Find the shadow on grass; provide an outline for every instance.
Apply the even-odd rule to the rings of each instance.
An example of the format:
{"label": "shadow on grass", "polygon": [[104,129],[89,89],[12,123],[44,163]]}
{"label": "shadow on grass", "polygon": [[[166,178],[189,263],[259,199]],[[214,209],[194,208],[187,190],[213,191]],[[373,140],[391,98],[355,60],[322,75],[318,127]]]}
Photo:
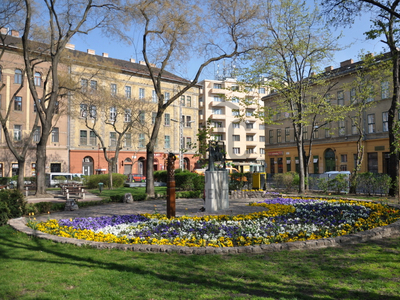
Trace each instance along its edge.
{"label": "shadow on grass", "polygon": [[[399,300],[400,257],[400,238],[390,239],[345,247],[319,250],[270,253],[259,255],[233,255],[229,256],[209,255],[198,255],[184,256],[172,254],[126,252],[115,250],[98,250],[90,248],[59,244],[50,241],[29,237],[12,229],[8,226],[0,227],[0,254],[2,262],[23,260],[40,268],[42,263],[70,266],[77,266],[83,272],[88,269],[94,269],[101,273],[104,269],[112,273],[114,277],[127,272],[133,282],[121,282],[121,285],[129,286],[139,278],[147,280],[149,285],[154,287],[152,292],[155,297],[165,298],[163,288],[157,287],[162,285],[181,292],[184,299],[194,299],[204,297],[211,300],[219,295],[226,295],[226,299],[241,297],[248,299],[258,298],[283,299],[382,299]],[[397,280],[397,289],[385,288],[385,282]],[[391,268],[391,277],[386,277],[380,272],[380,268]],[[45,253],[45,259],[38,256],[41,251]]]}

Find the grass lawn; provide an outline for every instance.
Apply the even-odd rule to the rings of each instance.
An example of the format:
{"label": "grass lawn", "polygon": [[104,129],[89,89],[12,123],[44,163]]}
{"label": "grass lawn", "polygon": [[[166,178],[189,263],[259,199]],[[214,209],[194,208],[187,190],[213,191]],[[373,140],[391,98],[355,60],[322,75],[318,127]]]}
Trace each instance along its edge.
{"label": "grass lawn", "polygon": [[[103,198],[109,198],[110,196],[117,195],[123,195],[126,193],[132,193],[133,197],[136,194],[144,194],[147,188],[143,187],[118,187],[120,188],[115,188],[111,190],[106,188],[102,190],[102,194],[98,189],[92,189],[88,191],[99,196]],[[164,186],[158,187],[159,186],[155,187],[155,193],[166,194],[168,188]]]}
{"label": "grass lawn", "polygon": [[257,255],[190,255],[141,253],[112,250],[98,250],[53,242],[29,237],[12,229],[8,226],[2,226],[0,230],[0,299],[364,299],[400,299],[400,237],[337,248],[307,251],[286,251]]}

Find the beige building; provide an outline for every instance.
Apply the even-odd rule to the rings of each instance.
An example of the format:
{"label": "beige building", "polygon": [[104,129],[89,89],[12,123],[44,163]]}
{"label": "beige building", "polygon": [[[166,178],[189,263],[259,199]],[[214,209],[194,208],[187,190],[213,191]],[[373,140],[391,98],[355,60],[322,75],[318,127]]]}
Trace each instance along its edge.
{"label": "beige building", "polygon": [[[307,145],[312,133],[314,137],[312,152],[312,158],[309,165],[309,174],[317,174],[332,171],[353,171],[356,165],[357,141],[359,136],[355,121],[355,111],[351,111],[343,120],[330,123],[320,128],[314,133],[310,125],[305,127],[304,134],[304,140]],[[360,172],[387,173],[389,160],[388,121],[388,111],[390,107],[392,89],[390,79],[380,79],[374,82],[375,95],[366,101],[372,105],[361,113],[361,127],[365,134],[364,139],[365,152]],[[267,164],[267,173],[272,174],[299,170],[298,154],[294,137],[293,126],[288,117],[285,113],[278,113],[273,117],[277,125],[268,125],[265,129],[266,139],[265,143],[266,151],[265,159]],[[329,93],[330,100],[333,105],[340,105],[349,106],[352,102],[357,107],[359,102],[356,98],[355,89],[348,84],[354,81],[356,75],[355,71],[360,62],[355,63],[351,59],[341,63],[339,68],[327,67],[324,74],[329,76],[331,82],[337,83]],[[263,97],[266,106],[272,108],[276,107],[275,99],[280,96],[276,93],[272,93]],[[305,148],[308,154],[308,147]]]}
{"label": "beige building", "polygon": [[[25,73],[25,67],[21,51],[21,41],[17,31],[12,31],[12,35],[6,37],[4,48],[4,53],[0,61],[0,110],[4,118],[11,103],[11,108],[9,117],[7,121],[7,127],[14,143],[18,149],[25,141],[31,144],[26,158],[25,175],[27,177],[35,175],[36,152],[36,143],[39,142],[40,134],[40,128],[35,132],[31,141],[27,139],[33,127],[36,114],[36,108],[28,86],[28,82]],[[62,113],[60,108],[59,113],[54,119],[53,129],[47,145],[47,151],[46,172],[68,172],[69,168],[68,157],[68,137],[67,116]],[[2,127],[0,129],[0,177],[10,177],[19,173],[17,161],[12,153],[8,149]],[[35,84],[39,93],[43,93],[43,87],[44,77],[47,73],[48,64],[42,63],[35,68],[34,77]],[[65,103],[60,100],[59,107],[64,107]],[[14,102],[10,102],[14,97]]]}
{"label": "beige building", "polygon": [[[240,86],[238,82],[232,78],[226,78],[222,80],[205,80],[201,82],[202,89],[199,101],[199,122],[200,126],[206,126],[207,120],[210,120],[213,128],[213,139],[224,142],[226,151],[226,160],[231,163],[242,172],[264,171],[265,149],[265,127],[262,121],[256,116],[263,104],[260,98],[266,95],[266,88],[262,87],[257,89]],[[243,107],[243,100],[250,104]]]}

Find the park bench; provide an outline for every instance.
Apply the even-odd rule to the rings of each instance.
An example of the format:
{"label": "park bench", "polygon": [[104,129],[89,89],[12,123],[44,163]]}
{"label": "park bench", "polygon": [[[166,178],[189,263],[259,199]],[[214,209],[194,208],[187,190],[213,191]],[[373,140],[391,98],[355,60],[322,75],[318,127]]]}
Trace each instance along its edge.
{"label": "park bench", "polygon": [[36,191],[36,184],[25,184],[25,193],[26,197],[28,197],[30,192],[32,191]]}
{"label": "park bench", "polygon": [[62,194],[67,197],[66,198],[67,200],[70,199],[70,196],[75,195],[76,195],[80,198],[85,199],[85,190],[82,186],[78,185],[64,185],[66,186],[62,186]]}

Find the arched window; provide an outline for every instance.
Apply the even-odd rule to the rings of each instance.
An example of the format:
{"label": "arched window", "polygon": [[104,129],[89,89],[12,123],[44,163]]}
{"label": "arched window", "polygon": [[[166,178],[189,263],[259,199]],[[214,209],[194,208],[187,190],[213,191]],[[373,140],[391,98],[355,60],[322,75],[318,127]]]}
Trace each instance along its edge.
{"label": "arched window", "polygon": [[35,86],[41,86],[41,74],[38,72],[37,71],[34,75],[34,82]]}
{"label": "arched window", "polygon": [[23,83],[22,82],[22,71],[18,69],[15,70],[14,83],[19,84]]}

